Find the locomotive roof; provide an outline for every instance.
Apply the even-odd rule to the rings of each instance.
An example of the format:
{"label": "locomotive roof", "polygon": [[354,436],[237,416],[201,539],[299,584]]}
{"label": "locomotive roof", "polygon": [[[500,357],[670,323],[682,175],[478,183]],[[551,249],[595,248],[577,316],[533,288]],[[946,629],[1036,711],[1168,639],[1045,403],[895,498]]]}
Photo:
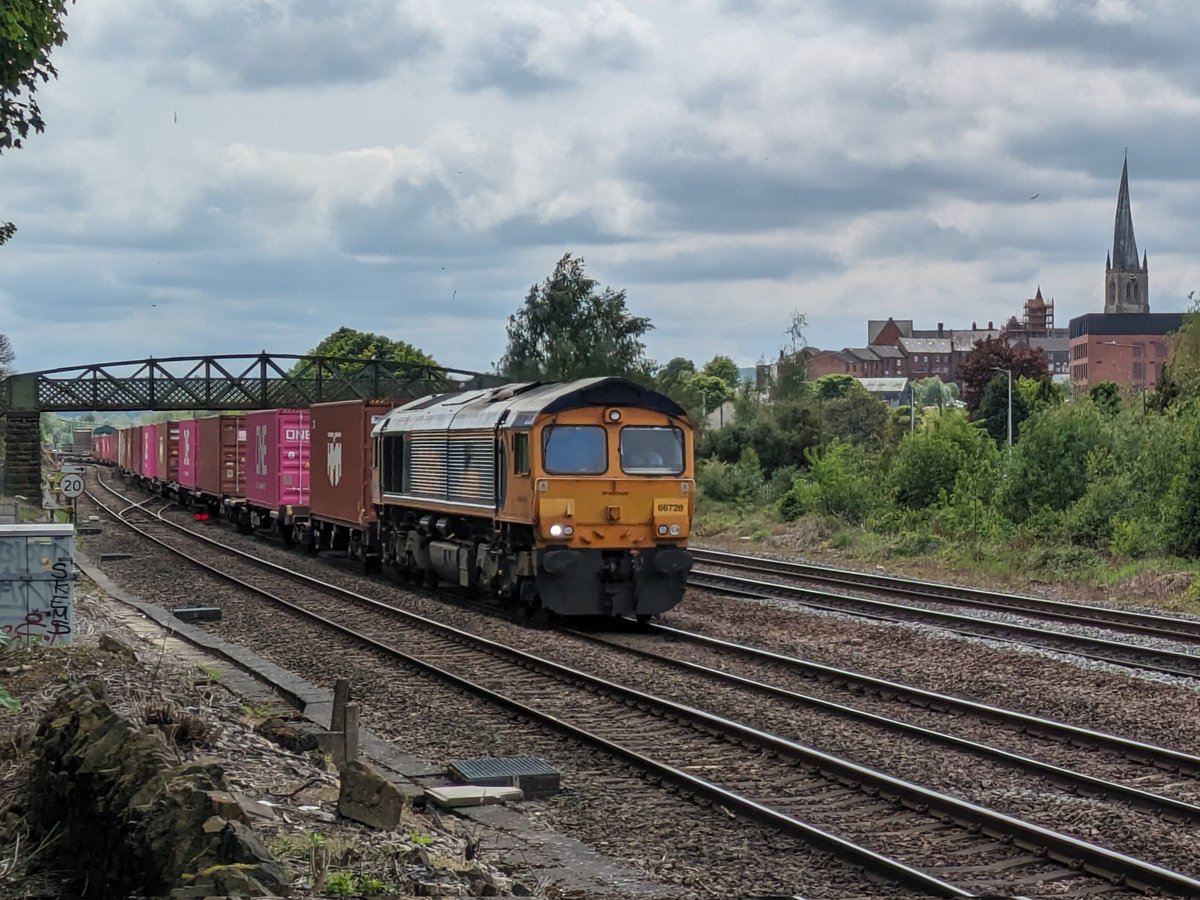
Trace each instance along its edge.
{"label": "locomotive roof", "polygon": [[414,430],[461,430],[503,427],[528,427],[539,416],[577,408],[599,406],[627,406],[654,410],[670,416],[685,418],[687,412],[669,397],[622,378],[600,377],[561,383],[516,383],[488,389],[442,394],[418,399],[391,411],[375,428],[374,434]]}

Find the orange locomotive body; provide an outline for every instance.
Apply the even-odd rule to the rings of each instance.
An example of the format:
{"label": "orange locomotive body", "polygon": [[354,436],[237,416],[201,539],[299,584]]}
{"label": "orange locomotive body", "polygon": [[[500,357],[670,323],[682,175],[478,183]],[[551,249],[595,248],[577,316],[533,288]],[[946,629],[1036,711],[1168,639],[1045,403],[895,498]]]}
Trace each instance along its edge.
{"label": "orange locomotive body", "polygon": [[694,510],[693,429],[684,410],[665,396],[619,378],[596,378],[561,384],[521,384],[420,399],[390,412],[374,429],[372,493],[378,521],[374,542],[384,562],[412,576],[493,592],[520,605],[531,615],[541,609],[557,615],[633,615],[644,619],[673,607],[682,599],[693,558],[686,548]]}

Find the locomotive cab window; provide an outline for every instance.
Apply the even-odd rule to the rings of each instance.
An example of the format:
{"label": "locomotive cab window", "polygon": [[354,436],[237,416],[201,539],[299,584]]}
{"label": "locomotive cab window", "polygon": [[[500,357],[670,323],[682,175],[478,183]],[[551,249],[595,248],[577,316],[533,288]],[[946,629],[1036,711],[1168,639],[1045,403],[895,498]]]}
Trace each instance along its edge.
{"label": "locomotive cab window", "polygon": [[563,426],[557,425],[544,428],[542,440],[543,467],[548,474],[567,475],[593,475],[604,474],[607,470],[607,434],[605,428],[598,426]]}
{"label": "locomotive cab window", "polygon": [[620,457],[622,472],[632,475],[680,475],[684,470],[684,438],[681,429],[674,427],[642,426],[627,426],[620,430]]}
{"label": "locomotive cab window", "polygon": [[513,435],[513,469],[515,476],[530,475],[531,468],[529,439],[529,433],[522,432]]}

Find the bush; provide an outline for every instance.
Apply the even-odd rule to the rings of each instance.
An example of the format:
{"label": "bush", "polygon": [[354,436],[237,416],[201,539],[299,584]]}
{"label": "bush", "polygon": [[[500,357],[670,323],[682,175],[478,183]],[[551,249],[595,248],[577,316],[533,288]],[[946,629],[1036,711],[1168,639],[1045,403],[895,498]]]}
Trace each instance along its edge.
{"label": "bush", "polygon": [[861,522],[879,501],[876,481],[870,477],[867,457],[860,449],[835,441],[822,456],[811,459],[808,478],[798,480],[793,487],[780,501],[780,513],[791,522],[800,515],[814,511],[841,517],[853,522]]}
{"label": "bush", "polygon": [[902,505],[912,509],[920,509],[933,505],[943,493],[948,494],[953,490],[960,470],[966,461],[966,455],[957,444],[935,433],[921,433],[908,436],[901,441],[890,474],[890,484],[897,501]]}

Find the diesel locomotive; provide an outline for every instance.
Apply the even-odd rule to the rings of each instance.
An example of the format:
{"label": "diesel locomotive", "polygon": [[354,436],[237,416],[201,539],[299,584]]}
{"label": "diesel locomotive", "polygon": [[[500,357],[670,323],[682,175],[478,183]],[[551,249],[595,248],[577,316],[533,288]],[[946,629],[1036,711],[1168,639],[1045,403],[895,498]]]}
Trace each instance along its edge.
{"label": "diesel locomotive", "polygon": [[685,411],[668,397],[620,378],[593,378],[566,383],[529,383],[420,399],[392,411],[375,425],[372,488],[381,561],[411,576],[499,595],[532,615],[541,610],[552,615],[632,615],[644,619],[672,608],[682,599],[693,558],[686,548],[693,514],[693,430]]}

